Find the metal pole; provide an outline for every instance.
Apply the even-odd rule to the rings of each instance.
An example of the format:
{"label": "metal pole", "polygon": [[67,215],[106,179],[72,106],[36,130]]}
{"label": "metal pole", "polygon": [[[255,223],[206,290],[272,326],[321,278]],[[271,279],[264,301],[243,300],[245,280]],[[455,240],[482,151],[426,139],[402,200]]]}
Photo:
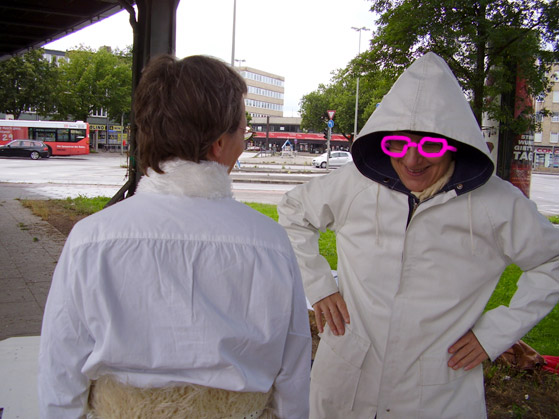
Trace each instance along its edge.
{"label": "metal pole", "polygon": [[356,91],[355,106],[355,110],[354,129],[354,135],[353,139],[355,140],[356,135],[357,137],[358,121],[358,112],[359,92],[359,87],[360,79],[361,78],[357,77],[356,86]]}
{"label": "metal pole", "polygon": [[329,125],[328,129],[327,140],[327,163],[326,168],[329,169],[329,165],[330,149],[330,145],[332,129]]}
{"label": "metal pole", "polygon": [[235,57],[235,42],[236,22],[236,0],[234,0],[233,20],[232,42],[232,51],[231,62],[231,66],[234,67]]}
{"label": "metal pole", "polygon": [[[357,135],[358,123],[358,112],[359,92],[359,88],[360,78],[358,75],[356,82],[356,93],[355,108],[354,129],[354,140]],[[364,30],[368,31],[369,29],[365,27],[358,28],[354,27],[351,28],[359,32],[359,34],[358,55],[360,55],[361,33]]]}

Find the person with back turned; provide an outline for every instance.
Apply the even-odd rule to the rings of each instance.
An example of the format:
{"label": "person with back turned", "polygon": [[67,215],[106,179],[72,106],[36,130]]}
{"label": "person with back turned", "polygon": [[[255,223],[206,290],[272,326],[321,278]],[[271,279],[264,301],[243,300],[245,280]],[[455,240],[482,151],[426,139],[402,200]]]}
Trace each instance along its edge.
{"label": "person with back turned", "polygon": [[39,383],[40,412],[43,418],[79,418],[87,414],[95,418],[182,418],[189,417],[226,418],[307,418],[308,412],[309,378],[311,346],[308,315],[299,269],[287,235],[277,223],[233,199],[229,173],[243,150],[248,135],[244,99],[247,89],[244,81],[233,68],[211,57],[195,56],[179,60],[169,55],[153,59],[144,70],[135,95],[134,105],[140,165],[144,173],[134,195],[79,222],[70,234],[56,268],[46,306],[41,337]]}

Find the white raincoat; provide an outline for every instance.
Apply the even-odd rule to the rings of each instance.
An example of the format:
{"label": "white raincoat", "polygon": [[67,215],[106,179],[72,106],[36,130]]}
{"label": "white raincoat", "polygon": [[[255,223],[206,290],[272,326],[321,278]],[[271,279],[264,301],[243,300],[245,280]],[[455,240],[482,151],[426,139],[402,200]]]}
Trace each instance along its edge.
{"label": "white raincoat", "polygon": [[44,315],[40,354],[39,391],[41,417],[57,419],[82,417],[87,401],[90,381],[107,374],[135,387],[159,387],[189,383],[235,391],[267,393],[273,385],[275,413],[282,418],[307,418],[308,412],[309,380],[311,345],[307,308],[297,262],[286,234],[277,223],[233,199],[227,167],[211,162],[194,163],[176,160],[163,165],[164,175],[152,172],[141,180],[135,195],[78,223],[70,235],[56,268]]}
{"label": "white raincoat", "polygon": [[[301,267],[306,294],[311,304],[339,291],[347,304],[351,320],[344,336],[337,337],[326,327],[317,352],[311,376],[311,418],[482,418],[486,416],[482,368],[453,370],[447,366],[449,358],[448,348],[471,328],[491,359],[495,359],[526,333],[555,306],[559,298],[559,232],[516,187],[492,175],[493,165],[480,130],[457,82],[446,63],[433,53],[427,53],[403,73],[364,127],[352,148],[354,162],[287,193],[278,209],[281,224],[287,229]],[[459,141],[454,174],[439,193],[418,205],[417,198],[403,186],[379,144],[383,133],[402,130],[435,133]],[[482,315],[485,306],[506,266],[514,262],[524,271],[509,307],[501,306]],[[333,229],[337,236],[339,287],[335,282],[325,259],[318,254],[318,230]]]}

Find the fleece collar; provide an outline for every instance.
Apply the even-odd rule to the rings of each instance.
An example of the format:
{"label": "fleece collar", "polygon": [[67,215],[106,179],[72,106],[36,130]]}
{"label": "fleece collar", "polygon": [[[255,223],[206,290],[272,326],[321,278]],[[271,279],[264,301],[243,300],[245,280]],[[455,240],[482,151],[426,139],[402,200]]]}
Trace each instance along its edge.
{"label": "fleece collar", "polygon": [[165,162],[160,166],[164,173],[160,174],[149,168],[146,175],[142,177],[138,185],[137,191],[140,193],[153,193],[195,197],[214,199],[221,198],[232,198],[232,193],[231,180],[228,174],[227,167],[218,163],[211,161],[202,161],[199,163],[177,159],[173,159]]}

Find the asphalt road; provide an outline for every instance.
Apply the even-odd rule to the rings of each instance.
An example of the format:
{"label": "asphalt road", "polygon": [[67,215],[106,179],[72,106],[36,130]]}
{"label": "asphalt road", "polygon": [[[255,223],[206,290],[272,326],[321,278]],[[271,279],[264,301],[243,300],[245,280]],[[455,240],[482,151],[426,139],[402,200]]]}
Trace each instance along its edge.
{"label": "asphalt road", "polygon": [[[126,181],[127,169],[127,157],[116,153],[99,153],[82,156],[68,157],[52,157],[48,159],[33,160],[29,159],[0,159],[0,197],[4,199],[9,198],[26,198],[41,199],[74,197],[79,195],[90,196],[113,196]],[[234,197],[240,201],[278,204],[284,193],[296,186],[297,182],[303,182],[315,176],[323,175],[327,171],[313,168],[311,164],[312,155],[302,155],[295,157],[277,157],[255,158],[249,153],[243,153],[240,160],[242,170],[232,172]],[[559,215],[559,175],[551,175],[533,174],[531,184],[531,199],[537,204],[539,211],[546,215]],[[261,170],[258,174],[253,170]]]}

